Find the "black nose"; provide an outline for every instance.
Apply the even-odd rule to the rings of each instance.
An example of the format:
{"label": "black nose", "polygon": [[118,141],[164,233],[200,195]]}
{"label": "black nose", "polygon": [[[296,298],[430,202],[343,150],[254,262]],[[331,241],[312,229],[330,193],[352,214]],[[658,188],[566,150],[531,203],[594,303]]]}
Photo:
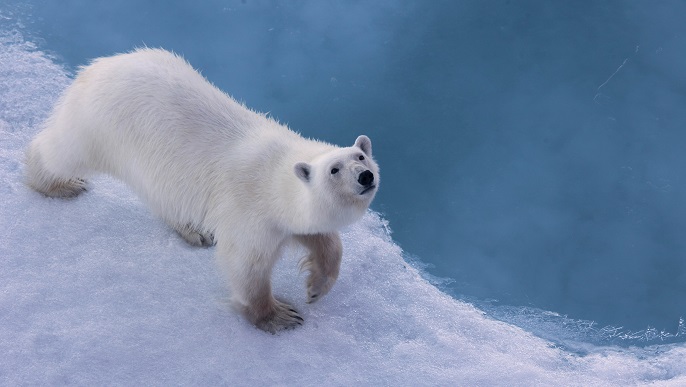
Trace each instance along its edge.
{"label": "black nose", "polygon": [[374,176],[372,172],[370,170],[366,170],[359,175],[358,180],[359,184],[363,185],[364,186],[368,186],[372,184],[374,180]]}

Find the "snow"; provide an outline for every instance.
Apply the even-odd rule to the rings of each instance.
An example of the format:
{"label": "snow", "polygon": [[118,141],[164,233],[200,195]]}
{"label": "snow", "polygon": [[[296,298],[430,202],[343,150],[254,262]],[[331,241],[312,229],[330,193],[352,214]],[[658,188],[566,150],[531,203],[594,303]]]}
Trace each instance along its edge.
{"label": "snow", "polygon": [[218,385],[526,385],[686,385],[686,344],[642,348],[590,347],[585,355],[570,352],[515,326],[491,318],[474,306],[451,298],[423,279],[421,273],[404,262],[402,250],[394,243],[381,216],[370,211],[363,220],[342,232],[345,251],[340,279],[329,295],[314,305],[305,304],[304,274],[297,271],[298,250],[285,255],[274,272],[274,292],[293,303],[307,321],[301,328],[273,336],[253,328],[228,306],[228,291],[213,262],[213,250],[188,247],[174,232],[153,216],[125,185],[104,176],[93,181],[89,192],[73,200],[50,200],[30,190],[23,182],[23,150],[62,89],[70,82],[69,74],[15,31],[0,34],[0,265],[0,385],[103,385],[156,385],[179,384]]}

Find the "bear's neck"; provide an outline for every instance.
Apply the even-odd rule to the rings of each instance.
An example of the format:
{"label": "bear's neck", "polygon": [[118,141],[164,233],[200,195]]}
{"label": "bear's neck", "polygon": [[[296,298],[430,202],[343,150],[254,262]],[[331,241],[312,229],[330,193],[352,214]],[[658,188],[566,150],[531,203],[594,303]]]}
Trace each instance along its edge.
{"label": "bear's neck", "polygon": [[333,216],[329,213],[331,209],[328,203],[318,203],[309,184],[313,184],[312,180],[308,183],[302,181],[295,175],[294,165],[299,162],[305,162],[310,163],[318,156],[333,149],[332,145],[302,139],[306,145],[301,143],[291,148],[297,150],[286,156],[284,161],[281,165],[282,170],[278,174],[277,184],[280,185],[272,190],[275,194],[274,199],[275,209],[280,212],[279,217],[279,222],[285,231],[295,234],[311,234],[335,231],[339,227],[330,223]]}

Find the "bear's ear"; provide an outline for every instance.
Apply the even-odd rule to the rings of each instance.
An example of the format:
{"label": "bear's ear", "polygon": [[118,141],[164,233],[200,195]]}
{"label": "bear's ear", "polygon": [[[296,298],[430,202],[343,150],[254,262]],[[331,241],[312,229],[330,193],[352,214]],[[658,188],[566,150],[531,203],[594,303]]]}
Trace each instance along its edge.
{"label": "bear's ear", "polygon": [[354,146],[359,147],[366,155],[371,157],[372,155],[372,146],[371,141],[368,137],[364,135],[360,135],[356,140]]}
{"label": "bear's ear", "polygon": [[307,183],[310,181],[310,177],[311,167],[310,165],[304,162],[298,162],[294,167],[294,171],[296,175],[299,178],[304,182]]}

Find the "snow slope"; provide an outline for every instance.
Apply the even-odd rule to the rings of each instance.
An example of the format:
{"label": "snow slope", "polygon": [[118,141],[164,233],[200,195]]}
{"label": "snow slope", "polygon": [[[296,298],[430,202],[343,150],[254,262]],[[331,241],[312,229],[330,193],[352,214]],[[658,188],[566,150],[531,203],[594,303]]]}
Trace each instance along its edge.
{"label": "snow slope", "polygon": [[328,296],[315,305],[305,305],[304,275],[295,268],[300,251],[285,255],[274,273],[275,292],[294,303],[307,321],[302,328],[273,336],[254,329],[229,308],[227,290],[213,263],[213,249],[190,248],[149,212],[123,184],[105,177],[94,180],[90,191],[75,200],[50,200],[28,189],[22,181],[22,152],[61,90],[70,82],[69,75],[15,31],[0,33],[0,297],[0,384],[153,385],[182,384],[217,385],[529,385],[686,385],[686,345],[633,349],[591,348],[585,357],[568,352],[519,328],[492,319],[473,306],[453,299],[440,291],[404,262],[402,251],[389,237],[384,220],[373,212],[343,233],[345,252],[340,280]]}

